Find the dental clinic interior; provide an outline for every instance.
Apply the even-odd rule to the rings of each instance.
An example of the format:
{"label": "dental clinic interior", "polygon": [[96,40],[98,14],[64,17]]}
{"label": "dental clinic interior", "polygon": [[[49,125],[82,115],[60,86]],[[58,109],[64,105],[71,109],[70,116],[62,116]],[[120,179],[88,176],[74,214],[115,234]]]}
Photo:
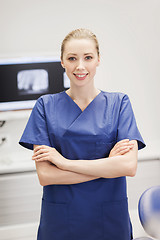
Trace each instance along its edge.
{"label": "dental clinic interior", "polygon": [[[122,92],[127,94],[131,100],[138,127],[147,146],[138,152],[138,163],[136,175],[132,177],[127,177],[127,182],[129,209],[135,239],[159,239],[156,234],[150,234],[145,229],[141,220],[139,201],[145,192],[156,187],[160,189],[160,43],[160,0],[65,0],[27,0],[0,0],[0,109],[0,240],[36,240],[37,232],[40,216],[42,189],[37,176],[35,163],[32,159],[33,151],[26,149],[19,145],[19,141],[37,98],[43,94],[62,92],[70,87],[70,81],[61,65],[60,56],[60,47],[64,37],[68,32],[81,27],[91,29],[98,37],[100,48],[100,64],[96,72],[95,83],[97,88],[109,92]],[[157,210],[160,214],[160,194],[156,194]],[[159,216],[159,230],[160,228],[160,215]]]}

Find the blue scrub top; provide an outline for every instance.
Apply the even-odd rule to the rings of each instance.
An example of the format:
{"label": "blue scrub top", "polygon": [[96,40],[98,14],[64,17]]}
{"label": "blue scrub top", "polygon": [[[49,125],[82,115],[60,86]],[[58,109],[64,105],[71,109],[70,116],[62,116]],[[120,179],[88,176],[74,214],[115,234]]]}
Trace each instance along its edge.
{"label": "blue scrub top", "polygon": [[[29,149],[33,149],[33,145],[47,145],[55,148],[66,158],[75,160],[82,159],[90,160],[108,157],[110,151],[117,142],[123,139],[137,140],[139,149],[146,147],[138,129],[130,101],[127,95],[120,93],[112,93],[101,91],[83,112],[74,101],[65,92],[49,95],[44,95],[37,100],[20,141],[21,145]],[[50,185],[43,187],[43,196],[42,201],[41,216],[37,239],[42,240],[128,240],[132,239],[132,228],[128,211],[128,206],[126,188],[126,176],[122,177],[109,179],[105,178],[101,178],[83,183],[67,185]]]}

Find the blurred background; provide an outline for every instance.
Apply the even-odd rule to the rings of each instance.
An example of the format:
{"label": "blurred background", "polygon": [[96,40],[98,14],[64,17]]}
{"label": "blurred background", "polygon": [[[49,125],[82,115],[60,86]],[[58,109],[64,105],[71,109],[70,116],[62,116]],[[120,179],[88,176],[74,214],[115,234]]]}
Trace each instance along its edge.
{"label": "blurred background", "polygon": [[[27,64],[28,59],[59,59],[61,42],[67,33],[77,28],[88,28],[96,34],[99,40],[101,57],[101,63],[97,71],[95,82],[98,88],[107,91],[115,91],[127,93],[131,100],[139,129],[147,145],[147,147],[139,152],[138,166],[137,175],[133,178],[127,178],[128,182],[129,208],[133,224],[134,232],[134,237],[146,236],[139,221],[137,207],[139,198],[143,191],[154,185],[160,185],[160,110],[159,106],[160,102],[160,27],[160,0],[154,0],[57,0],[0,0],[0,61],[2,65],[10,59],[14,59]],[[5,240],[35,240],[39,219],[42,189],[38,182],[34,164],[31,160],[32,152],[19,146],[18,142],[30,114],[31,110],[5,111],[1,109],[0,114],[0,239]],[[9,100],[12,89],[12,85],[9,81],[7,84],[8,88],[6,92],[1,93],[0,100],[0,105],[3,101],[2,94]],[[0,89],[8,79],[3,78],[0,71]],[[21,94],[21,100],[23,100],[23,94]]]}

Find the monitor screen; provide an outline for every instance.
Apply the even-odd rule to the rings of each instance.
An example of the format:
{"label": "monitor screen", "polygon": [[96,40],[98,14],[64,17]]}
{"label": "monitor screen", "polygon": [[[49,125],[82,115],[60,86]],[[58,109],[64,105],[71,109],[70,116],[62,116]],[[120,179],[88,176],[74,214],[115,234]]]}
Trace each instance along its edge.
{"label": "monitor screen", "polygon": [[28,58],[6,59],[0,60],[0,111],[27,109],[33,108],[36,101],[41,95],[47,94],[51,94],[63,91],[69,88],[69,80],[63,68],[62,68],[60,60],[57,58],[45,57],[40,58]]}

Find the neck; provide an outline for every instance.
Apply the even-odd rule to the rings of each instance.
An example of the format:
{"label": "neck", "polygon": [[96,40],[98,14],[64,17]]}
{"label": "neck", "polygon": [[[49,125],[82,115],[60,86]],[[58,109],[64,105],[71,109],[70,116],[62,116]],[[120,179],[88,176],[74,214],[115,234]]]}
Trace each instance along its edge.
{"label": "neck", "polygon": [[100,90],[96,88],[94,87],[96,86],[89,87],[91,88],[81,87],[75,87],[71,86],[66,92],[74,101],[80,101],[89,102],[93,100],[100,92]]}

